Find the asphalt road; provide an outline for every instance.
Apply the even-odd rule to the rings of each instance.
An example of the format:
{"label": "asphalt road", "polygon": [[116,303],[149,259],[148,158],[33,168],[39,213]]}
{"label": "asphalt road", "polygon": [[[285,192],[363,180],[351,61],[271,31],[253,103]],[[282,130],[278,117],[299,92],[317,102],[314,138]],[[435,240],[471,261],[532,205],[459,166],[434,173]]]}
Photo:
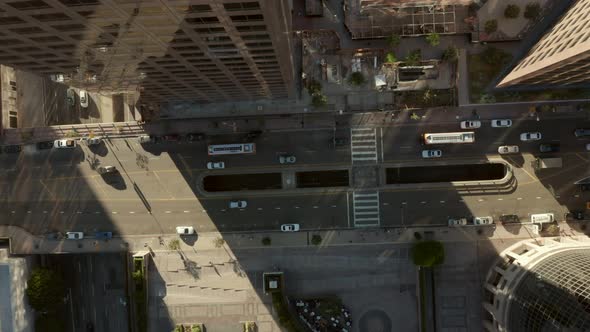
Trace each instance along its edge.
{"label": "asphalt road", "polygon": [[[355,206],[352,193],[335,190],[253,193],[244,191],[207,197],[200,189],[200,178],[207,174],[270,172],[282,171],[287,178],[299,170],[346,169],[356,157],[350,146],[333,148],[333,137],[350,137],[349,130],[307,130],[265,133],[255,141],[257,148],[256,154],[209,158],[205,145],[247,141],[242,134],[210,136],[207,141],[140,145],[134,138],[110,140],[95,148],[81,146],[73,150],[38,150],[28,146],[19,154],[0,154],[0,223],[20,225],[37,234],[59,231],[80,230],[89,233],[96,231],[110,231],[121,234],[148,234],[171,233],[177,225],[193,225],[199,230],[244,231],[277,230],[280,224],[297,222],[305,229],[353,227]],[[576,139],[571,132],[576,128],[590,127],[590,123],[575,119],[531,120],[517,120],[511,128],[491,128],[489,121],[483,121],[482,128],[476,129],[476,143],[441,146],[443,157],[436,160],[425,160],[420,157],[421,146],[418,139],[421,133],[459,131],[459,123],[435,124],[425,123],[375,128],[375,150],[380,164],[393,165],[403,163],[417,165],[443,164],[447,162],[476,162],[497,156],[497,146],[504,144],[520,145],[522,154],[503,157],[513,166],[516,180],[511,188],[484,189],[398,188],[381,191],[378,203],[381,226],[436,225],[444,224],[448,216],[467,215],[499,215],[503,213],[515,213],[525,216],[540,209],[561,213],[568,209],[583,208],[587,197],[573,185],[573,181],[589,175],[587,171],[590,158],[584,148],[586,140]],[[540,143],[560,141],[565,168],[535,172],[529,165]],[[115,176],[100,176],[92,168],[99,165],[114,165],[122,172]],[[526,131],[541,131],[543,139],[537,142],[520,142],[519,134]],[[278,158],[281,153],[297,155],[297,163],[290,166],[279,165]],[[214,171],[205,170],[206,163],[212,160],[224,160],[226,170]],[[244,199],[248,201],[247,209],[229,209],[231,199]]]}

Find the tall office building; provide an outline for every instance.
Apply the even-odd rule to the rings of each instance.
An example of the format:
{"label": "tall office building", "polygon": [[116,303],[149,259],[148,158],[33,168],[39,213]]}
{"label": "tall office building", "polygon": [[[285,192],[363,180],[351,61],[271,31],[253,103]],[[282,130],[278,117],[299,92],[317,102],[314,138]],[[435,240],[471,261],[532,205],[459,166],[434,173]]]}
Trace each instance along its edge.
{"label": "tall office building", "polygon": [[515,85],[560,85],[565,86],[575,84],[590,82],[590,14],[590,0],[577,0],[573,4],[554,26],[548,30],[545,34],[511,72],[499,82],[498,87],[507,87]]}
{"label": "tall office building", "polygon": [[247,1],[225,0],[2,0],[0,4],[0,63],[42,74],[62,74],[72,85],[89,90],[115,92],[140,90],[142,100],[149,101],[186,100],[204,102],[274,98],[285,98],[293,95],[293,68],[291,30],[291,10],[289,0],[253,0]]}
{"label": "tall office building", "polygon": [[557,238],[540,238],[525,240],[515,244],[501,253],[499,259],[489,270],[485,282],[483,307],[487,312],[483,323],[486,331],[546,331],[568,331],[575,332],[590,331],[590,238],[583,236],[576,238],[567,237]]}

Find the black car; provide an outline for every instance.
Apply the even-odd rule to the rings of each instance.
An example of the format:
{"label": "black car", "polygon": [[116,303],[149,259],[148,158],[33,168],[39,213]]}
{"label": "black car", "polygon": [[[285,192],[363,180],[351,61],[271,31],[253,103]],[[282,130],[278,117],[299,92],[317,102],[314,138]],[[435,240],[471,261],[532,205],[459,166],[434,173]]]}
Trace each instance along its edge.
{"label": "black car", "polygon": [[257,131],[252,131],[247,134],[247,139],[254,139],[260,137],[262,135],[262,131],[260,130],[255,130]]}
{"label": "black car", "polygon": [[500,221],[502,224],[519,223],[520,223],[520,219],[519,219],[518,215],[510,214],[506,215],[501,215],[500,217]]}
{"label": "black car", "polygon": [[4,153],[20,153],[22,149],[23,148],[19,145],[11,145],[7,146],[3,146],[2,149]]}
{"label": "black car", "polygon": [[205,134],[201,133],[191,133],[186,135],[186,140],[189,141],[200,141],[204,139],[205,138]]}
{"label": "black car", "polygon": [[560,150],[560,146],[559,144],[551,143],[544,143],[539,146],[539,150],[544,153],[547,152],[557,152]]}
{"label": "black car", "polygon": [[54,141],[45,141],[41,142],[38,142],[36,143],[37,149],[41,150],[45,149],[49,149],[53,148],[54,144]]}
{"label": "black car", "polygon": [[570,211],[569,214],[573,219],[578,220],[583,220],[585,219],[585,215],[584,211],[580,210],[573,210],[575,211]]}

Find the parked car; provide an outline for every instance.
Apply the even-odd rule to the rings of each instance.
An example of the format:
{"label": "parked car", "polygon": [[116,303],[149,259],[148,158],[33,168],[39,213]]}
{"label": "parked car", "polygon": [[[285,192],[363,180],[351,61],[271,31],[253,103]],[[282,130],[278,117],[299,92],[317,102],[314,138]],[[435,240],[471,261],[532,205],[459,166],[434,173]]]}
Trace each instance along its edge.
{"label": "parked car", "polygon": [[296,157],[293,155],[281,155],[280,157],[279,155],[279,160],[280,164],[292,164],[296,162]]}
{"label": "parked car", "polygon": [[55,140],[54,143],[54,147],[56,148],[65,149],[69,149],[76,148],[77,145],[75,140],[73,139],[62,139],[60,140]]}
{"label": "parked car", "polygon": [[68,89],[67,88],[66,95],[66,99],[68,106],[74,106],[75,104],[75,93],[74,89],[70,89],[72,88]]}
{"label": "parked car", "polygon": [[139,143],[142,144],[155,143],[155,137],[150,135],[143,135],[138,137],[137,138]]}
{"label": "parked car", "polygon": [[498,149],[498,153],[500,154],[504,154],[519,153],[519,147],[515,145],[510,145],[512,146],[500,146]]}
{"label": "parked car", "polygon": [[37,142],[36,145],[37,149],[41,150],[46,149],[50,149],[54,147],[54,141],[44,141],[42,142]]}
{"label": "parked car", "polygon": [[20,153],[22,149],[23,148],[19,145],[9,145],[7,146],[3,146],[2,148],[2,152],[7,153]]}
{"label": "parked car", "polygon": [[585,215],[584,211],[580,210],[572,210],[574,211],[570,211],[567,215],[566,213],[566,219],[569,219],[568,216],[571,216],[572,219],[579,220],[583,220],[585,219]]}
{"label": "parked car", "polygon": [[162,136],[163,141],[175,142],[180,141],[180,135],[176,134],[171,134]]}
{"label": "parked car", "polygon": [[555,143],[543,143],[545,144],[540,144],[539,148],[540,152],[544,153],[549,152],[558,152],[560,149],[560,145]]}
{"label": "parked car", "polygon": [[208,162],[207,164],[207,168],[210,169],[224,169],[225,167],[225,166],[224,162],[220,161],[221,162]]}
{"label": "parked car", "polygon": [[448,221],[448,226],[462,226],[467,225],[467,219],[465,218],[450,218]]}
{"label": "parked car", "polygon": [[590,137],[590,129],[577,129],[573,131],[575,132],[574,133],[575,137],[579,138]]}
{"label": "parked car", "polygon": [[442,156],[442,151],[440,150],[423,150],[422,153],[422,157],[425,158],[437,158]]}
{"label": "parked car", "polygon": [[80,139],[81,142],[85,142],[88,146],[98,145],[102,143],[102,138],[100,137],[90,137],[92,138],[86,137],[84,137]]}
{"label": "parked car", "polygon": [[491,121],[491,126],[496,128],[507,127],[511,127],[512,123],[512,120],[508,119],[496,119]]}
{"label": "parked car", "polygon": [[101,166],[97,167],[97,172],[100,174],[114,173],[118,172],[117,168],[114,166]]}
{"label": "parked car", "polygon": [[300,230],[300,225],[298,224],[285,224],[281,225],[281,231],[284,232],[296,232]]}
{"label": "parked car", "polygon": [[475,120],[471,121],[463,121],[460,123],[460,127],[463,129],[471,129],[480,128],[481,126],[481,122],[478,120]]}
{"label": "parked car", "polygon": [[590,143],[588,144],[586,144],[586,150],[589,151],[590,151]]}
{"label": "parked car", "polygon": [[512,214],[504,214],[506,215],[501,215],[499,219],[502,224],[516,223],[520,223],[520,221],[518,215]]}
{"label": "parked car", "polygon": [[89,102],[88,98],[89,98],[88,94],[86,90],[80,90],[79,94],[80,100],[80,105],[82,108],[86,108],[89,106]]}
{"label": "parked car", "polygon": [[186,135],[186,140],[189,141],[200,141],[204,139],[205,138],[205,134],[201,133],[191,133]]}
{"label": "parked car", "polygon": [[96,239],[107,240],[112,238],[112,232],[105,231],[103,232],[95,232],[95,237]]}
{"label": "parked car", "polygon": [[540,132],[529,132],[525,133],[521,133],[520,138],[521,141],[534,141],[541,140],[542,136]]}
{"label": "parked car", "polygon": [[84,236],[83,232],[66,232],[66,239],[79,240],[84,238]]}
{"label": "parked car", "polygon": [[255,139],[261,136],[263,132],[260,130],[255,130],[257,131],[252,131],[247,134],[247,139]]}
{"label": "parked car", "polygon": [[247,206],[247,202],[244,200],[238,200],[234,201],[230,201],[229,207],[232,208],[246,208]]}
{"label": "parked car", "polygon": [[473,220],[473,224],[477,226],[480,225],[488,225],[493,224],[493,217],[489,216],[486,216],[482,217],[475,217]]}
{"label": "parked car", "polygon": [[195,230],[194,227],[190,226],[177,226],[176,229],[177,234],[184,235],[191,235],[195,234]]}

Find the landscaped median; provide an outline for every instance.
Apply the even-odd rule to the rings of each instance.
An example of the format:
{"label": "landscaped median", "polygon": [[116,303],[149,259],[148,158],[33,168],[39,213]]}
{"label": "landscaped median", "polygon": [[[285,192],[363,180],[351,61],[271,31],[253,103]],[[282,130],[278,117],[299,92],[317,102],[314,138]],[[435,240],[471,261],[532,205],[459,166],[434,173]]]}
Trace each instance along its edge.
{"label": "landscaped median", "polygon": [[147,312],[147,277],[146,273],[147,271],[145,257],[137,255],[133,257],[133,275],[132,273],[134,287],[133,292],[134,305],[135,309],[135,320],[137,329],[139,332],[143,332],[147,331],[147,319],[148,321]]}

